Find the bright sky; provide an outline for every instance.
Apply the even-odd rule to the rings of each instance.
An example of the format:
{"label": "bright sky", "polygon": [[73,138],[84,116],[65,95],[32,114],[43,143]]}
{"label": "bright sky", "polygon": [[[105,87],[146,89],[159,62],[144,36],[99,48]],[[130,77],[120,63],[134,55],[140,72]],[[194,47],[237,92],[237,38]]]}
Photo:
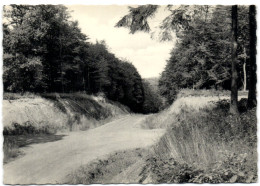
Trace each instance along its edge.
{"label": "bright sky", "polygon": [[[112,5],[108,6],[102,5],[97,6],[77,5],[67,5],[68,9],[74,11],[71,14],[73,19],[78,21],[83,33],[90,37],[90,41],[94,43],[97,40],[105,40],[111,52],[115,54],[117,57],[129,60],[137,69],[143,78],[152,77],[158,77],[163,70],[166,64],[166,60],[171,56],[169,54],[174,45],[174,42],[166,42],[162,43],[151,39],[149,34],[143,33],[129,34],[129,30],[122,28],[115,28],[114,26],[120,19],[122,17],[128,13],[128,9],[127,6],[118,6]],[[158,15],[153,19],[151,24],[154,28],[167,13],[162,8],[158,10]]]}

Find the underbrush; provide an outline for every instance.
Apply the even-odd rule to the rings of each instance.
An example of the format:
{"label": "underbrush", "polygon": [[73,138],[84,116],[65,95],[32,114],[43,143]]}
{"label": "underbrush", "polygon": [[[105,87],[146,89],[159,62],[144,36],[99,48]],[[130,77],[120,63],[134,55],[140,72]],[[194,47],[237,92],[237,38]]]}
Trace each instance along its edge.
{"label": "underbrush", "polygon": [[46,99],[51,100],[54,102],[55,106],[65,113],[68,112],[68,108],[73,112],[78,114],[78,115],[82,114],[90,118],[93,118],[99,120],[104,119],[110,116],[111,115],[110,110],[106,109],[105,109],[96,101],[90,96],[85,94],[79,94],[75,93],[71,94],[56,94],[50,93],[40,95]]}
{"label": "underbrush", "polygon": [[[187,89],[181,89],[178,93],[177,97],[179,98],[182,97],[189,97],[191,96],[196,97],[201,96],[205,97],[220,96],[230,96],[231,94],[231,92],[227,90],[223,90],[207,89],[208,90],[204,89],[197,90]],[[246,96],[248,95],[248,91],[238,91],[238,96]]]}
{"label": "underbrush", "polygon": [[36,94],[28,92],[23,92],[25,93],[4,93],[3,96],[3,100],[15,100],[23,98],[36,98],[41,97],[37,94]]}
{"label": "underbrush", "polygon": [[34,124],[29,121],[26,122],[22,124],[14,123],[13,123],[11,127],[4,127],[3,134],[6,135],[18,135],[35,134],[52,134],[56,133],[57,130],[58,129],[53,126],[49,124],[42,124],[42,126],[38,128]]}
{"label": "underbrush", "polygon": [[[126,151],[120,151],[110,155],[110,156],[104,159],[94,161],[89,164],[85,166],[82,166],[78,169],[69,175],[67,177],[66,184],[94,184],[101,183],[99,184],[120,183],[125,183],[121,175],[127,175],[123,173],[126,171],[127,167],[128,168],[137,162],[145,156],[146,156],[147,152],[146,150],[137,148],[139,149],[130,150]],[[116,179],[116,175],[117,176],[121,177],[118,179]],[[135,179],[130,175],[131,178]],[[132,183],[134,182],[129,182]]]}
{"label": "underbrush", "polygon": [[3,148],[4,156],[3,162],[6,163],[10,162],[11,161],[15,158],[19,156],[20,154],[21,156],[21,151],[19,151],[19,148],[15,140],[10,140],[6,138],[4,138]]}
{"label": "underbrush", "polygon": [[213,107],[200,108],[196,109],[192,107],[183,105],[179,111],[167,117],[166,121],[168,130],[158,143],[154,148],[154,152],[147,160],[146,169],[150,169],[154,183],[222,183],[245,182],[249,183],[257,181],[257,138],[256,133],[257,129],[256,122],[256,108],[250,110],[246,110],[244,102],[247,101],[243,99],[239,102],[241,113],[239,116],[229,115],[229,101],[223,100],[213,103]]}

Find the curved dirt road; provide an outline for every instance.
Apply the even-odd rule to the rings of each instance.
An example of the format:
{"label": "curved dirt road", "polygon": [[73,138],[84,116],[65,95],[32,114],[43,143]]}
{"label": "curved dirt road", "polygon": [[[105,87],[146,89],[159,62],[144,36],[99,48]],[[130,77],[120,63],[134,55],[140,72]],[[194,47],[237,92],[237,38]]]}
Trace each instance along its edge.
{"label": "curved dirt road", "polygon": [[62,140],[40,144],[35,144],[25,148],[24,150],[25,154],[24,156],[5,165],[4,166],[4,184],[56,184],[63,183],[64,179],[67,175],[81,166],[97,158],[101,158],[113,152],[121,150],[146,147],[151,145],[163,135],[165,131],[162,129],[144,130],[139,127],[145,117],[144,115],[131,115],[109,123],[100,127],[86,131],[72,132],[67,134]]}

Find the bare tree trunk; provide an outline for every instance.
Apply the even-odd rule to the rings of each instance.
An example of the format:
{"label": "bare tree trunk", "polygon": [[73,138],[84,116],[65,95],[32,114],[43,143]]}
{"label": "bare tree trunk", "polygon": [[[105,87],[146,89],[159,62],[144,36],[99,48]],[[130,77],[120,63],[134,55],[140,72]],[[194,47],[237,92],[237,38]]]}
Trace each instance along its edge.
{"label": "bare tree trunk", "polygon": [[246,66],[247,58],[246,49],[244,46],[243,51],[244,55],[242,56],[244,56],[243,71],[244,78],[243,81],[243,91],[246,91],[247,85],[247,77]]}
{"label": "bare tree trunk", "polygon": [[232,67],[231,92],[230,112],[232,114],[238,114],[238,91],[237,82],[238,78],[237,65],[237,34],[238,36],[237,29],[237,5],[233,5],[232,8],[231,15],[232,13]]}
{"label": "bare tree trunk", "polygon": [[244,81],[243,84],[244,84],[243,91],[246,91],[247,82],[245,81],[247,81],[246,76],[246,57],[243,65]]}
{"label": "bare tree trunk", "polygon": [[250,5],[249,8],[249,19],[250,45],[250,64],[249,68],[250,73],[249,82],[249,86],[248,101],[247,106],[250,108],[252,108],[256,106],[257,105],[256,92],[256,85],[257,81],[256,70],[256,39],[257,41],[256,32],[256,9],[255,5]]}

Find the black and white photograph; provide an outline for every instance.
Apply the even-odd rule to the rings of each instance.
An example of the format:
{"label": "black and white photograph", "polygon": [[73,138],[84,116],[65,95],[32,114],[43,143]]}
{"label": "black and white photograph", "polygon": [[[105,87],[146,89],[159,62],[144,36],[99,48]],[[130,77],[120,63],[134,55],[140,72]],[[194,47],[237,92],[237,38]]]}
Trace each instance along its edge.
{"label": "black and white photograph", "polygon": [[2,5],[2,62],[1,66],[2,122],[2,184],[14,185],[65,184],[73,185],[106,184],[175,184],[258,183],[257,122],[257,44],[257,17],[259,13],[258,4],[246,2],[240,4],[233,1],[229,4],[207,4],[195,3],[185,4],[172,1],[165,3],[144,1],[136,4],[131,2],[118,4],[114,2],[104,4],[94,3],[71,4],[61,3],[55,4],[51,2],[17,3],[6,2]]}

